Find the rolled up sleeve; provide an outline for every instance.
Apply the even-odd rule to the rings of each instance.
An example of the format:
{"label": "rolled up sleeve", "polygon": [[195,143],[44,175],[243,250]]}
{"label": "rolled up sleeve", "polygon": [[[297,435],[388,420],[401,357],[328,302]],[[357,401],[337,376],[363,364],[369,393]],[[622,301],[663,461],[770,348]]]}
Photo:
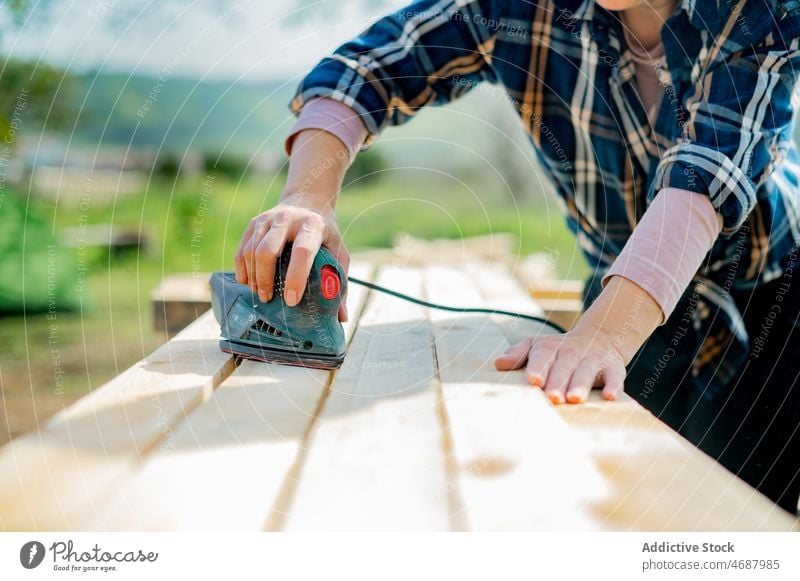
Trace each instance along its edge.
{"label": "rolled up sleeve", "polygon": [[685,102],[687,121],[676,144],[664,152],[648,192],[650,202],[661,189],[671,187],[708,195],[723,222],[722,236],[730,236],[739,230],[756,204],[758,188],[784,158],[791,144],[795,108],[797,104],[797,83],[800,64],[800,14],[795,10],[784,15],[762,41],[734,52],[700,74],[693,93]]}
{"label": "rolled up sleeve", "polygon": [[499,18],[501,1],[497,0],[451,1],[421,0],[379,20],[358,37],[340,47],[330,56],[324,59],[304,78],[291,104],[292,111],[297,114],[308,101],[316,97],[327,97],[343,103],[358,113],[369,134],[364,146],[371,144],[386,125],[399,125],[409,120],[424,106],[449,102],[459,97],[484,80],[496,81],[496,76],[491,66],[491,54],[496,36],[496,28],[490,25]]}

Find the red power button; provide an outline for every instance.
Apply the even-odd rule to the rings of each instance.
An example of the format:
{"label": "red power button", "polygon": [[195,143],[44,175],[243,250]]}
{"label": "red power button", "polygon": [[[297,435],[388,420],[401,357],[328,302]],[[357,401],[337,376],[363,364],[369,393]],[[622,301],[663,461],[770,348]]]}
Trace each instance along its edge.
{"label": "red power button", "polygon": [[341,283],[336,269],[329,265],[324,265],[321,270],[321,291],[324,298],[328,300],[331,300],[337,297],[341,289]]}

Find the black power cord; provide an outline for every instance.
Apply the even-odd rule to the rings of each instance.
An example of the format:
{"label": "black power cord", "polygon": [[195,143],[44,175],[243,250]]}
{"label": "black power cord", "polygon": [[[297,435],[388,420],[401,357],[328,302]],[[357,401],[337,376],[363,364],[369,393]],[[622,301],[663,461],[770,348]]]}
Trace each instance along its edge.
{"label": "black power cord", "polygon": [[538,322],[544,324],[561,333],[568,332],[562,327],[544,318],[536,316],[502,310],[483,308],[467,308],[448,306],[430,302],[407,295],[348,275],[347,279],[351,282],[385,294],[423,306],[439,310],[458,313],[475,313],[506,316]]}

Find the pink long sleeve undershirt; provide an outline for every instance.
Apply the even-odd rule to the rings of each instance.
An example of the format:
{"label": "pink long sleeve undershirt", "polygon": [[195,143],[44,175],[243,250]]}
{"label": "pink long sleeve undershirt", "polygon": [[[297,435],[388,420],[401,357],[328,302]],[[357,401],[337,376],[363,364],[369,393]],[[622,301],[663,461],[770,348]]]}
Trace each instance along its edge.
{"label": "pink long sleeve undershirt", "polygon": [[[630,280],[645,290],[662,309],[662,325],[669,316],[722,229],[721,219],[706,195],[674,188],[665,188],[658,193],[632,234],[619,256],[602,280],[604,287],[613,276],[621,276]],[[290,156],[295,137],[303,130],[318,129],[331,133],[345,145],[353,159],[368,136],[367,128],[353,109],[333,99],[315,98],[305,105],[285,144],[286,151]]]}
{"label": "pink long sleeve undershirt", "polygon": [[291,155],[292,146],[297,136],[301,131],[309,129],[321,129],[337,137],[346,147],[350,154],[350,162],[356,156],[368,136],[368,132],[363,122],[354,110],[338,101],[328,98],[315,98],[308,101],[302,109],[299,117],[285,142],[285,148],[287,155]]}
{"label": "pink long sleeve undershirt", "polygon": [[658,304],[662,312],[662,324],[666,321],[721,232],[722,221],[707,195],[675,188],[665,188],[660,190],[635,228],[620,254],[602,280],[604,288],[612,276],[623,276],[644,289]]}

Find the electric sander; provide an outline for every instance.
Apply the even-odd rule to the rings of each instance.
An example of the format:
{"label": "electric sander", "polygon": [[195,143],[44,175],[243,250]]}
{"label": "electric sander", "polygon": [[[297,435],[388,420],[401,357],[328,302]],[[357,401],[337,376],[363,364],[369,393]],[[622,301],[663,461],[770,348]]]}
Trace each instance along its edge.
{"label": "electric sander", "polygon": [[497,309],[447,306],[426,301],[347,275],[331,253],[322,247],[314,260],[303,297],[295,307],[288,307],[284,301],[283,294],[292,245],[288,244],[282,253],[276,266],[273,298],[265,303],[246,285],[238,283],[232,272],[218,272],[211,275],[212,305],[215,316],[221,327],[220,347],[223,351],[245,358],[267,362],[323,369],[336,369],[342,365],[346,349],[344,331],[338,319],[339,308],[345,296],[348,281],[425,307],[463,314],[471,313],[507,316],[539,322],[560,333],[567,333],[562,327],[541,317]]}
{"label": "electric sander", "polygon": [[273,298],[265,303],[246,285],[238,283],[232,272],[218,272],[211,275],[212,305],[215,316],[221,327],[220,347],[223,351],[245,358],[268,362],[323,369],[337,369],[344,360],[346,347],[343,328],[338,319],[338,311],[347,289],[346,275],[334,256],[323,247],[315,257],[304,293],[299,303],[291,308],[285,304],[283,294],[292,246],[288,244],[277,261]]}

